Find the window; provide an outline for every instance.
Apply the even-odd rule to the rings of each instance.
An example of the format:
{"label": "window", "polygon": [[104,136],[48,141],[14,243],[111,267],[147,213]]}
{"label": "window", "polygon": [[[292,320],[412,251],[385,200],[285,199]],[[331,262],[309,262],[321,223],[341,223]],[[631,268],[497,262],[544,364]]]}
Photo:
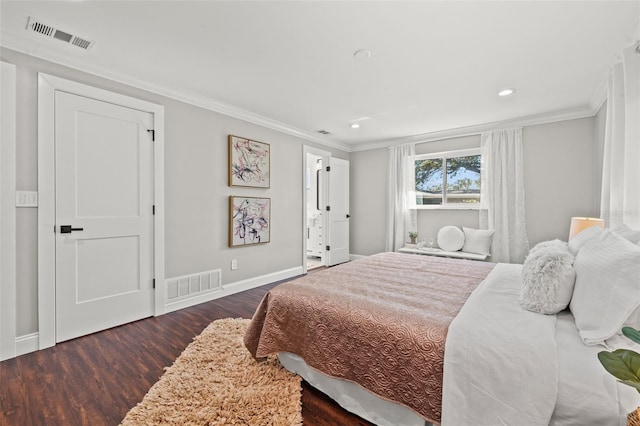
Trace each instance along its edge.
{"label": "window", "polygon": [[480,172],[481,160],[480,149],[470,149],[472,150],[455,151],[442,153],[417,155],[415,162],[416,201],[418,208],[440,207],[455,208],[478,208],[480,200]]}

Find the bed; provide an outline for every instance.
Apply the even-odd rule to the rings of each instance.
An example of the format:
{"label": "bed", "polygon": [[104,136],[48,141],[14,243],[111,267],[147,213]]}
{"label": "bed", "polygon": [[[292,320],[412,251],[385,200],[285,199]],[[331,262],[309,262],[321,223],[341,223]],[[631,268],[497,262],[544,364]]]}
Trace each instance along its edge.
{"label": "bed", "polygon": [[[462,426],[468,424],[570,424],[574,411],[602,398],[595,406],[608,422],[583,424],[624,424],[625,413],[639,404],[637,393],[618,384],[598,365],[593,346],[587,349],[578,338],[571,314],[548,316],[526,312],[496,340],[495,330],[502,324],[512,324],[509,315],[501,306],[516,303],[522,265],[511,265],[395,253],[380,253],[305,276],[272,289],[260,303],[245,337],[245,346],[258,359],[278,352],[282,364],[334,399],[345,408],[378,425],[409,425],[438,424]],[[482,332],[487,357],[500,344],[511,346],[512,352],[526,355],[511,367],[518,380],[502,379],[505,367],[486,358],[469,356],[478,348],[469,346],[475,332]],[[551,378],[530,394],[531,375],[526,384],[522,382],[521,367],[542,362],[527,358],[528,354],[555,359],[543,377]],[[496,423],[495,418],[502,416],[503,406],[483,410],[484,399],[469,395],[467,380],[473,374],[488,380],[486,390],[483,382],[475,383],[475,394],[505,397],[509,415]],[[595,375],[588,385],[598,389],[589,398],[576,401],[576,388],[571,382],[593,370]],[[527,314],[535,316],[533,338],[512,338],[529,319]],[[535,422],[527,423],[533,402],[527,395],[545,399],[533,404]],[[582,362],[576,371],[573,351],[579,351]],[[483,423],[473,410],[481,410],[489,420]],[[447,374],[447,365],[454,365],[458,374]],[[524,311],[514,306],[516,317]],[[458,343],[452,346],[451,332]],[[594,418],[591,411],[582,418]],[[544,330],[539,337],[537,327]]]}
{"label": "bed", "polygon": [[[522,309],[517,302],[520,289],[522,265],[498,264],[494,270],[474,292],[450,326],[449,339],[445,347],[445,371],[443,389],[444,395],[442,425],[472,425],[483,426],[516,425],[538,426],[548,425],[561,426],[578,425],[625,426],[627,414],[640,405],[638,393],[631,387],[619,383],[601,367],[597,359],[597,353],[605,348],[601,346],[586,346],[581,339],[570,310],[564,310],[556,315],[542,315]],[[609,342],[612,348],[633,347],[631,343],[611,338]]]}
{"label": "bed", "polygon": [[390,400],[410,408],[427,421],[439,422],[440,416],[443,357],[447,328],[473,290],[495,266],[489,263],[393,253],[381,253],[308,275],[272,289],[261,302],[245,337],[245,344],[253,355],[259,358],[282,352],[296,354],[314,369],[332,377],[356,383],[384,400]]}

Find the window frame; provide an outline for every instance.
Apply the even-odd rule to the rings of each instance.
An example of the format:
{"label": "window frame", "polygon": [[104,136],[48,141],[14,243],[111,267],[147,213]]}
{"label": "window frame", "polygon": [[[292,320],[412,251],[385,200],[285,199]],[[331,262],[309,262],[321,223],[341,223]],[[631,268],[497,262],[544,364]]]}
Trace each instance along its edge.
{"label": "window frame", "polygon": [[440,152],[435,153],[417,154],[414,157],[414,174],[415,172],[415,161],[430,159],[441,159],[443,165],[443,182],[442,204],[417,204],[417,195],[416,197],[416,202],[413,207],[417,210],[480,210],[480,202],[476,203],[446,203],[446,193],[445,189],[447,184],[447,175],[444,171],[447,161],[447,159],[477,155],[481,156],[481,147],[477,148],[473,148]]}

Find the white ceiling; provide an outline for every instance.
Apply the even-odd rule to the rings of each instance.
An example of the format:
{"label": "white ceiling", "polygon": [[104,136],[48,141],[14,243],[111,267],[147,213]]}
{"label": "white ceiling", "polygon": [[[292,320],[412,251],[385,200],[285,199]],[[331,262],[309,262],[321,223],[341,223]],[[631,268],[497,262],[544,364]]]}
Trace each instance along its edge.
{"label": "white ceiling", "polygon": [[[285,1],[0,1],[0,45],[167,95],[347,150],[355,150],[413,140],[422,140],[456,129],[536,118],[592,115],[601,103],[602,84],[608,68],[623,48],[640,38],[640,1],[383,1]],[[25,30],[29,15],[68,33],[96,41],[89,51]],[[507,86],[518,89],[512,97],[499,98],[496,93]],[[355,59],[354,51],[367,48],[372,54],[368,60]],[[358,130],[348,127],[354,120],[362,124]],[[317,134],[320,129],[332,132],[328,137]]]}

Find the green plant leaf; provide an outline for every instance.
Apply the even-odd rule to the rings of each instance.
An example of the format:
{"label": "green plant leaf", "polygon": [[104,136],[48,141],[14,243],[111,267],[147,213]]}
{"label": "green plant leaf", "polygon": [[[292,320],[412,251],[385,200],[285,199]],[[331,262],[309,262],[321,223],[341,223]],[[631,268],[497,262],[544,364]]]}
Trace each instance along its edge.
{"label": "green plant leaf", "polygon": [[636,384],[640,386],[640,355],[634,351],[623,349],[619,349],[613,352],[602,351],[598,353],[598,359],[606,370],[615,377],[626,384],[640,389]]}
{"label": "green plant leaf", "polygon": [[627,337],[633,341],[640,344],[640,331],[637,330],[631,327],[623,327],[622,329],[622,333]]}

